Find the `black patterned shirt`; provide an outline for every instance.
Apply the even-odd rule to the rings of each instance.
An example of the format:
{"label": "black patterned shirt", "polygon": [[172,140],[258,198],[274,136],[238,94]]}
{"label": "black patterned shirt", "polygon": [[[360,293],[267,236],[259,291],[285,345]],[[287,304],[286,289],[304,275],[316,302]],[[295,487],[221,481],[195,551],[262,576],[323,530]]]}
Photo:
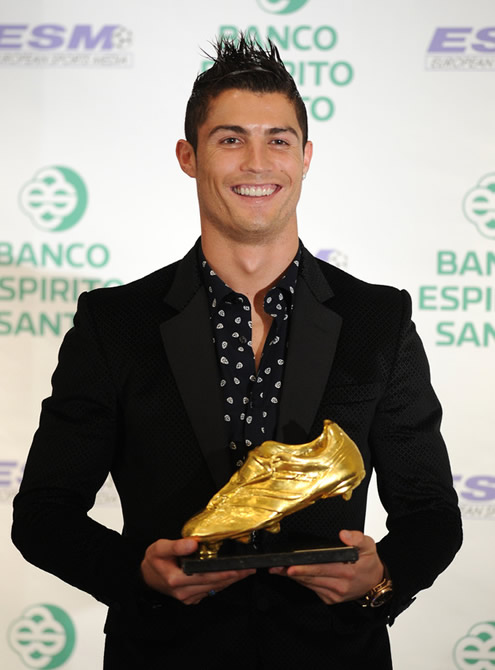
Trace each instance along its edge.
{"label": "black patterned shirt", "polygon": [[301,247],[282,278],[265,295],[264,310],[274,318],[265,343],[257,372],[252,344],[251,301],[244,295],[234,291],[210,268],[200,248],[199,255],[203,279],[207,292],[213,336],[219,366],[224,409],[224,420],[227,426],[233,468],[240,467],[244,461],[248,450],[269,439],[274,439],[278,418],[278,404],[280,399],[288,341],[289,317],[293,307],[293,297],[297,281]]}

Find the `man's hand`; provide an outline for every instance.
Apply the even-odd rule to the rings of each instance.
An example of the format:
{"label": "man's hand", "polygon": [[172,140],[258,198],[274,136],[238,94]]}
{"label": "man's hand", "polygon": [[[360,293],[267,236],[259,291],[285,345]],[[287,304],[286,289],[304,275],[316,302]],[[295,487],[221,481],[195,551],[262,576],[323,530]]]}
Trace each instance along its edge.
{"label": "man's hand", "polygon": [[334,604],[359,598],[365,594],[382,580],[384,575],[384,567],[377,553],[375,543],[371,537],[365,536],[361,531],[350,531],[344,530],[338,535],[344,544],[357,547],[359,551],[359,560],[355,563],[335,563],[293,566],[286,568],[271,568],[270,573],[289,577],[312,590],[327,604]]}
{"label": "man's hand", "polygon": [[145,582],[150,588],[177,599],[185,604],[197,604],[212,591],[217,592],[246,577],[255,573],[255,570],[212,572],[187,576],[179,566],[177,558],[188,555],[197,550],[198,542],[190,538],[175,540],[160,539],[148,547],[141,565],[141,573]]}

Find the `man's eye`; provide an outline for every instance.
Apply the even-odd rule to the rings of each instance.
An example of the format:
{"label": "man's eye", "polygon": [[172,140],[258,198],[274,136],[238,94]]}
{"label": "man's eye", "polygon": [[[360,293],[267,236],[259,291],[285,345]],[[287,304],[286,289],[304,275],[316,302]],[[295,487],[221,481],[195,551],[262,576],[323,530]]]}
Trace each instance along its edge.
{"label": "man's eye", "polygon": [[233,137],[229,137],[222,140],[221,143],[226,144],[235,144],[239,142],[238,138]]}
{"label": "man's eye", "polygon": [[288,145],[288,142],[285,140],[278,138],[274,138],[272,141],[272,143],[279,146]]}

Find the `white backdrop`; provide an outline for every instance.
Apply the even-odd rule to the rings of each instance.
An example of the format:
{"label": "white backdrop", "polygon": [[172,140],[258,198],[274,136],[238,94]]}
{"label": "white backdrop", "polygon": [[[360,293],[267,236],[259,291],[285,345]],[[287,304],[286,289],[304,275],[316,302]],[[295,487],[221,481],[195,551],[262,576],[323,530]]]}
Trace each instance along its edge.
{"label": "white backdrop", "polygon": [[[11,504],[38,418],[40,402],[50,391],[49,381],[63,333],[69,328],[77,294],[88,288],[133,280],[185,254],[199,232],[195,185],[178,168],[174,153],[193,79],[204,64],[201,52],[215,36],[246,28],[261,39],[270,34],[291,69],[310,110],[310,135],[316,150],[299,209],[300,233],[308,249],[366,280],[408,288],[413,298],[416,322],[430,358],[434,383],[445,409],[444,428],[464,517],[465,545],[449,570],[390,629],[395,667],[401,670],[487,669],[495,664],[495,616],[493,574],[495,507],[495,467],[492,452],[494,413],[489,381],[494,374],[495,318],[495,150],[493,112],[495,100],[495,22],[492,0],[263,0],[188,2],[153,0],[89,0],[79,3],[63,0],[0,0],[0,372],[0,497],[1,556],[0,667],[13,670],[29,667],[83,670],[101,667],[105,607],[25,563],[10,543]],[[114,489],[109,483],[100,495],[93,516],[119,529],[120,515]],[[377,540],[384,531],[382,509],[373,495],[367,529]],[[54,625],[51,640],[35,626],[36,615]]]}

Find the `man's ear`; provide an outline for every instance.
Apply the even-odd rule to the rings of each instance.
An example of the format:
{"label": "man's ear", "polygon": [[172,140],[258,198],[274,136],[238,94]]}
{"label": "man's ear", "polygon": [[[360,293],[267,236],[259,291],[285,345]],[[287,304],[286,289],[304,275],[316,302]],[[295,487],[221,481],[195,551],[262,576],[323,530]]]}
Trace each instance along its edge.
{"label": "man's ear", "polygon": [[303,173],[305,177],[309,169],[313,153],[313,143],[308,140],[306,144],[304,150],[303,161],[304,169],[303,167],[304,172]]}
{"label": "man's ear", "polygon": [[176,149],[176,155],[182,170],[189,176],[195,178],[196,176],[196,156],[193,147],[188,141],[182,139],[177,142]]}

